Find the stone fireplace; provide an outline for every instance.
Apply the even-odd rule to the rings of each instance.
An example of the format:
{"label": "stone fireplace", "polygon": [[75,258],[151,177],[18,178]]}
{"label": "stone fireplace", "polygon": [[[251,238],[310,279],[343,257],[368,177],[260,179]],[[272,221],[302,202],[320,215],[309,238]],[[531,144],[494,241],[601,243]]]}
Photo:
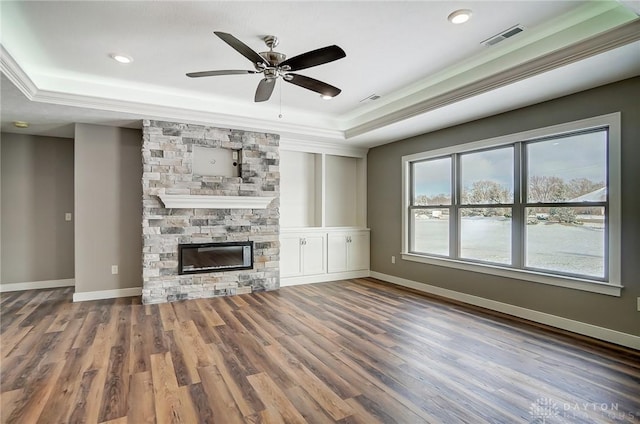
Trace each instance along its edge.
{"label": "stone fireplace", "polygon": [[[197,298],[223,296],[279,288],[279,135],[169,122],[144,120],[143,125],[143,221],[143,280],[142,299],[145,304]],[[179,245],[253,241],[253,268],[249,269],[193,274],[179,274]],[[194,146],[227,149],[240,153],[241,163],[239,176],[200,175],[193,170]]]}

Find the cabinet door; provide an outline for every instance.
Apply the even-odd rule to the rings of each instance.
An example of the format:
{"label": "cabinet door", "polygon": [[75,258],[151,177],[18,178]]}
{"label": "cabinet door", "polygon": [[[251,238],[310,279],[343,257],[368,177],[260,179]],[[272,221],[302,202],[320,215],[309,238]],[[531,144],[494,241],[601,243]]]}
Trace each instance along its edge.
{"label": "cabinet door", "polygon": [[302,275],[301,244],[301,239],[297,236],[286,235],[280,237],[280,269],[281,277],[297,276]]}
{"label": "cabinet door", "polygon": [[302,271],[304,275],[308,275],[325,273],[325,239],[323,235],[313,235],[309,236],[304,236],[304,242],[302,246]]}
{"label": "cabinet door", "polygon": [[347,255],[347,236],[344,234],[328,234],[328,273],[339,272],[343,272],[348,270]]}
{"label": "cabinet door", "polygon": [[359,232],[355,232],[350,235],[350,241],[348,244],[348,270],[352,271],[359,270],[367,270],[370,266],[369,256],[370,252],[369,241],[369,233],[364,231]]}

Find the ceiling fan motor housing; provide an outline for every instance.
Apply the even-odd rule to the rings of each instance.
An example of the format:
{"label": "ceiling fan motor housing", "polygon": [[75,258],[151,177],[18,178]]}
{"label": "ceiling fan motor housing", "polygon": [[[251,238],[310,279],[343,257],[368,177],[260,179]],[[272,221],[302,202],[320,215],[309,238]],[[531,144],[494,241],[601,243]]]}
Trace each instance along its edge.
{"label": "ceiling fan motor housing", "polygon": [[264,58],[267,62],[267,66],[271,65],[272,66],[277,66],[286,59],[286,55],[278,52],[273,51],[269,51],[267,52],[260,52],[259,55]]}

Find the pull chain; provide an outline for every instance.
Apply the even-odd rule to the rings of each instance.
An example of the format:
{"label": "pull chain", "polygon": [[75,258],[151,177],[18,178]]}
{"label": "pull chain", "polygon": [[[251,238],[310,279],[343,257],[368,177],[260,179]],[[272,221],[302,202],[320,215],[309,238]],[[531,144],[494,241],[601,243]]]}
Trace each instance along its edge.
{"label": "pull chain", "polygon": [[281,120],[283,118],[282,111],[282,84],[280,81],[279,88],[279,98],[280,96],[279,102],[279,106],[280,112],[278,116]]}

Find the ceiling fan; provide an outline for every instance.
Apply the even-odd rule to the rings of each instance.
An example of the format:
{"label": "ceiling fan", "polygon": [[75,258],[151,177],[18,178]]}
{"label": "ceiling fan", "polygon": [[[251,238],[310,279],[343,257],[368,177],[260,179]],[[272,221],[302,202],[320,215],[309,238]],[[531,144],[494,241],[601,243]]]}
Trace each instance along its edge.
{"label": "ceiling fan", "polygon": [[261,102],[269,100],[274,89],[276,80],[280,77],[285,81],[318,93],[327,97],[335,97],[342,91],[338,88],[307,76],[296,74],[292,72],[328,63],[346,57],[346,53],[339,46],[333,45],[314,50],[286,59],[286,55],[272,50],[278,45],[279,41],[277,37],[270,35],[263,39],[270,51],[258,53],[230,34],[216,31],[217,36],[253,63],[255,70],[227,70],[207,71],[187,73],[187,76],[192,78],[225,75],[250,74],[263,73],[264,77],[260,82],[255,93],[255,102]]}

